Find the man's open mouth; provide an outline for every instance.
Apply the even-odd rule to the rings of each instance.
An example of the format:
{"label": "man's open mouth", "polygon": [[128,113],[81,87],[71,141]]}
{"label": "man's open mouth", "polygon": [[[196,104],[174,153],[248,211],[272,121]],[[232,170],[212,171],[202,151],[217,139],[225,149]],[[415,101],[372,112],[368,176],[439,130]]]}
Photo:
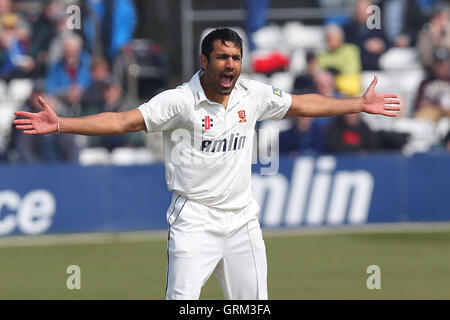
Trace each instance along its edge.
{"label": "man's open mouth", "polygon": [[230,75],[221,75],[219,79],[219,81],[222,87],[230,88],[231,87],[233,82],[234,76]]}

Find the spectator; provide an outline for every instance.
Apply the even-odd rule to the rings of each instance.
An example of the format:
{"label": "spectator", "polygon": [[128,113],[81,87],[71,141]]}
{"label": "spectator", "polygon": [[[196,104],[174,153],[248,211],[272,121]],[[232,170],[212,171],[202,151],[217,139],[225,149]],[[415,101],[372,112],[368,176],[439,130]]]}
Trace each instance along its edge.
{"label": "spectator", "polygon": [[306,61],[307,63],[306,72],[297,76],[294,82],[293,88],[294,94],[318,93],[318,89],[315,82],[314,77],[317,72],[319,68],[318,65],[318,61],[316,55],[312,52],[308,52],[306,55]]}
{"label": "spectator", "polygon": [[428,69],[432,68],[434,53],[438,47],[443,47],[450,51],[450,12],[449,7],[442,3],[439,3],[434,6],[430,20],[419,33],[417,42],[417,46],[419,57],[423,65]]}
{"label": "spectator", "polygon": [[[11,162],[38,163],[43,162],[68,161],[74,162],[78,161],[79,149],[75,140],[75,136],[67,134],[37,135],[26,135],[13,128],[11,136],[11,141],[8,149],[8,157]],[[26,103],[29,106],[27,111],[32,112],[37,112],[43,110],[37,101],[37,97],[44,94],[45,85],[42,80],[36,81],[32,92]],[[63,115],[67,114],[62,105],[58,104],[58,101],[49,97],[45,97],[46,100],[50,99],[58,109],[58,114]]]}
{"label": "spectator", "polygon": [[367,11],[368,7],[374,4],[369,0],[359,0],[355,3],[354,12],[354,16],[352,21],[344,27],[345,36],[346,42],[354,44],[359,47],[362,66],[362,70],[379,70],[380,68],[378,62],[381,55],[388,50],[390,45],[386,35],[382,29],[369,29],[367,26],[367,21],[369,17],[369,13]]}
{"label": "spectator", "polygon": [[32,58],[26,54],[26,44],[19,28],[19,20],[18,16],[12,13],[6,13],[1,16],[0,26],[1,24],[0,43],[0,76],[6,79],[17,77],[26,77],[31,70],[33,69],[35,64]]}
{"label": "spectator", "polygon": [[337,90],[335,84],[335,77],[334,77],[332,72],[325,70],[320,70],[314,74],[314,83],[317,89],[317,93],[330,97],[341,98],[342,96]]}
{"label": "spectator", "polygon": [[386,30],[387,37],[392,44],[397,47],[406,47],[415,45],[418,33],[424,24],[425,22],[425,17],[422,13],[421,9],[416,0],[383,0],[380,4],[382,15],[382,21],[383,29]]}
{"label": "spectator", "polygon": [[91,83],[87,91],[83,94],[82,101],[82,115],[89,115],[98,113],[106,111],[106,92],[108,88],[112,81],[109,67],[108,63],[104,60],[100,58],[94,58],[92,62],[91,71]]}
{"label": "spectator", "polygon": [[375,149],[375,144],[376,142],[374,134],[366,123],[361,119],[360,114],[356,113],[357,114],[350,114],[343,116],[337,117],[330,125],[327,138],[328,146],[328,151],[332,153],[349,152],[356,152],[371,151]]}
{"label": "spectator", "polygon": [[[333,117],[323,117],[319,118],[298,118],[293,123],[291,128],[280,133],[279,144],[279,152],[295,156],[302,154],[320,154],[325,152],[327,148],[327,138],[326,136],[330,122],[335,118]],[[334,84],[335,80],[331,72],[324,70],[319,71],[314,67],[314,63],[311,63],[309,72],[310,76],[310,80],[314,86],[315,92],[302,92],[305,93],[317,93],[332,97],[341,97],[337,91]]]}
{"label": "spectator", "polygon": [[86,47],[89,53],[96,56],[103,56],[111,65],[124,47],[131,42],[137,22],[137,17],[134,5],[131,0],[83,0],[83,10],[82,15],[85,17],[82,30],[86,41]]}
{"label": "spectator", "polygon": [[[317,93],[330,97],[341,98],[342,96],[337,90],[335,84],[335,78],[331,72],[324,70],[317,72],[314,76],[314,82],[317,88]],[[332,116],[333,117],[324,117],[314,118],[313,123],[313,130],[322,136],[320,141],[325,141],[322,143],[326,146],[326,137],[329,126],[329,124],[336,118]],[[321,152],[325,152],[326,147],[321,148]]]}
{"label": "spectator", "polygon": [[34,75],[37,79],[45,76],[46,69],[48,62],[48,53],[52,40],[57,36],[58,32],[57,26],[59,21],[63,20],[65,23],[66,17],[66,13],[63,5],[60,1],[52,0],[47,2],[42,13],[38,17],[37,21],[32,24],[32,28],[31,47],[29,53],[36,63],[36,69]]}
{"label": "spectator", "polygon": [[438,48],[435,53],[431,72],[429,76],[421,82],[417,95],[415,111],[417,112],[414,117],[434,121],[438,121],[441,117],[450,117],[450,51],[445,48]]}
{"label": "spectator", "polygon": [[318,125],[314,125],[314,119],[312,118],[298,117],[293,120],[292,127],[286,131],[282,131],[279,136],[279,152],[282,154],[287,154],[291,156],[295,156],[308,154],[312,154],[314,155],[323,153],[326,149],[326,138]]}
{"label": "spectator", "polygon": [[82,50],[82,41],[80,36],[73,34],[66,39],[65,38],[63,49],[64,50],[63,57],[59,62],[51,66],[47,75],[47,92],[61,99],[65,103],[72,107],[72,112],[77,113],[79,112],[81,99],[83,93],[89,86],[91,81],[90,76],[90,57],[86,52]]}
{"label": "spectator", "polygon": [[[92,81],[90,86],[83,95],[82,100],[82,115],[89,115],[104,112],[112,112],[123,111],[123,92],[122,88],[116,79],[112,75],[107,61],[96,57],[92,61],[91,76]],[[141,133],[135,133],[126,135],[102,137],[89,137],[88,143],[90,147],[95,147],[102,146],[106,148],[110,151],[118,147],[143,145],[144,142]]]}
{"label": "spectator", "polygon": [[[26,57],[25,55],[29,39],[30,32],[30,28],[28,23],[20,13],[13,11],[11,0],[0,0],[0,75],[7,80],[14,77],[22,77],[34,67],[32,60]],[[5,16],[6,30],[1,22]],[[2,68],[4,72],[1,71]]]}
{"label": "spectator", "polygon": [[349,96],[355,96],[360,94],[361,90],[361,80],[360,76],[361,68],[361,64],[360,55],[358,47],[352,44],[344,43],[344,35],[343,30],[340,26],[334,25],[329,25],[326,29],[326,40],[328,48],[328,51],[318,55],[319,66],[324,69],[333,69],[337,72],[336,79],[336,87],[341,94]]}
{"label": "spectator", "polygon": [[[17,32],[18,36],[21,41],[26,42],[29,38],[30,32],[30,28],[29,24],[25,18],[18,12],[13,11],[12,4],[13,4],[11,0],[0,0],[0,20],[3,15],[12,13],[16,15],[18,21],[17,26]],[[0,24],[0,35],[3,31],[2,30],[2,26]]]}
{"label": "spectator", "polygon": [[51,67],[51,66],[56,64],[62,60],[64,53],[64,44],[66,39],[70,38],[74,35],[74,31],[70,30],[67,26],[67,21],[68,17],[64,10],[64,14],[59,13],[54,16],[55,20],[55,24],[56,32],[49,45],[47,56],[47,68]]}

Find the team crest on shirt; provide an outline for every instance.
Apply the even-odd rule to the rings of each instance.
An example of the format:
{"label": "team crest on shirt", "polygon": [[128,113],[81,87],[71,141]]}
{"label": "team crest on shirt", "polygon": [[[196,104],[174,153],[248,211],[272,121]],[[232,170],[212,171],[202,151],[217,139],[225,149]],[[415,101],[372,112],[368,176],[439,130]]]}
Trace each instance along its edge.
{"label": "team crest on shirt", "polygon": [[202,120],[202,128],[205,130],[209,130],[212,126],[213,128],[213,119],[209,116],[205,116]]}
{"label": "team crest on shirt", "polygon": [[241,123],[248,121],[246,119],[246,117],[245,110],[239,110],[238,112],[239,120],[240,118],[239,123]]}

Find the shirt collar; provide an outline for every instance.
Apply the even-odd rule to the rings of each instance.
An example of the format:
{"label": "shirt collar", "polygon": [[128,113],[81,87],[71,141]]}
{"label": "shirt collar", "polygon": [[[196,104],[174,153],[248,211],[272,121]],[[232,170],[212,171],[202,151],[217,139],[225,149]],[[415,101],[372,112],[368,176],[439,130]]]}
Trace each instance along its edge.
{"label": "shirt collar", "polygon": [[[209,101],[205,93],[200,81],[200,78],[204,71],[200,70],[196,73],[195,73],[189,82],[189,83],[194,93],[196,105],[202,102],[203,101]],[[241,96],[242,96],[246,95],[248,90],[247,86],[245,86],[241,80],[241,78],[239,77],[232,91],[232,95],[236,95],[237,94]]]}

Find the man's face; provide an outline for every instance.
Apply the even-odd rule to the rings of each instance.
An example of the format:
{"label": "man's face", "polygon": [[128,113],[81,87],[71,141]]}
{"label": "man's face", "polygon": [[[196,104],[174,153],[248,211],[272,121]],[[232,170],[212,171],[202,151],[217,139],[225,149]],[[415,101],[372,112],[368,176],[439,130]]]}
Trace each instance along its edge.
{"label": "man's face", "polygon": [[106,63],[101,62],[103,63],[99,63],[93,66],[91,73],[94,80],[100,81],[104,79],[108,76],[109,72],[109,68],[107,63],[105,62]]}
{"label": "man's face", "polygon": [[70,62],[71,61],[75,61],[79,58],[80,52],[80,47],[78,43],[75,41],[70,39],[66,41],[64,45],[64,54],[66,61]]}
{"label": "man's face", "polygon": [[360,0],[355,3],[355,20],[360,24],[364,24],[367,20],[369,16],[369,15],[367,12],[368,7],[371,5],[372,5],[370,1],[366,0]]}
{"label": "man's face", "polygon": [[448,60],[439,61],[435,61],[433,65],[433,69],[436,76],[441,79],[448,79],[450,76],[450,59],[446,59]]}
{"label": "man's face", "polygon": [[218,39],[213,42],[213,51],[211,52],[209,62],[205,55],[201,55],[201,63],[205,73],[206,78],[210,86],[220,95],[230,95],[241,72],[242,61],[241,50],[233,42],[227,41],[223,45],[222,40]]}
{"label": "man's face", "polygon": [[334,83],[334,78],[332,74],[328,72],[324,71],[322,71],[315,76],[314,80],[318,90],[320,94],[327,96],[333,96],[335,90]]}
{"label": "man's face", "polygon": [[339,49],[343,43],[343,38],[341,34],[338,31],[332,30],[333,31],[329,31],[326,36],[326,40],[328,45],[328,48],[332,51]]}

